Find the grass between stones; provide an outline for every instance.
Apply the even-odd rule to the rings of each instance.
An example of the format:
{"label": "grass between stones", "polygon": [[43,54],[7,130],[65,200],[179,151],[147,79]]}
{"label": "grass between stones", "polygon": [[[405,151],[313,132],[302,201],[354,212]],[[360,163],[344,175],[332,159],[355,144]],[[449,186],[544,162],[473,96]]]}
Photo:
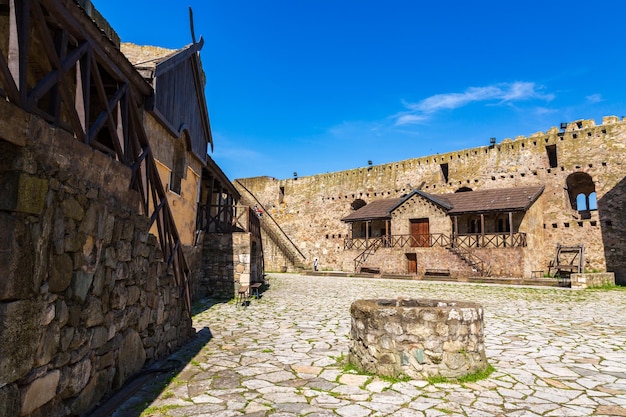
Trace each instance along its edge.
{"label": "grass between stones", "polygon": [[182,407],[182,406],[174,404],[170,404],[172,405],[152,406],[151,406],[145,409],[140,415],[140,417],[147,417],[157,415],[166,415],[169,410],[177,409]]}
{"label": "grass between stones", "polygon": [[474,373],[465,375],[461,377],[457,378],[448,378],[441,376],[435,376],[427,378],[427,380],[430,384],[445,383],[455,383],[460,384],[471,383],[486,379],[496,370],[490,363],[487,367],[485,370],[478,371]]}

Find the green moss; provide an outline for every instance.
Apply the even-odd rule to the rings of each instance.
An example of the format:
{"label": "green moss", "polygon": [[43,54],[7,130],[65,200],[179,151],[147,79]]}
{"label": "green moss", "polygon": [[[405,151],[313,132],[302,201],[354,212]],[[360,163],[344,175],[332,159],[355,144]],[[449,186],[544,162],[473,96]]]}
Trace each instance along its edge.
{"label": "green moss", "polygon": [[441,376],[433,376],[426,379],[430,384],[445,383],[455,383],[462,384],[476,382],[487,378],[496,370],[493,366],[489,364],[485,370],[478,371],[474,373],[465,375],[461,377],[457,378],[448,378]]}
{"label": "green moss", "polygon": [[167,411],[179,408],[182,406],[178,405],[172,404],[170,405],[156,406],[152,406],[145,409],[140,415],[140,417],[151,417],[157,415],[162,415],[166,416],[168,415]]}

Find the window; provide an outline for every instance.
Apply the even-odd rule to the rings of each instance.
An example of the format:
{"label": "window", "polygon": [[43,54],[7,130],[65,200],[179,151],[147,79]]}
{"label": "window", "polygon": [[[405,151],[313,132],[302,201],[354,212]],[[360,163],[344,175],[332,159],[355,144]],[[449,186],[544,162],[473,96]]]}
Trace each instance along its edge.
{"label": "window", "polygon": [[503,218],[499,218],[498,220],[497,218],[497,223],[496,227],[498,233],[505,233],[510,232],[510,227],[508,219]]}
{"label": "window", "polygon": [[444,182],[448,182],[448,176],[449,170],[448,163],[441,163],[440,166],[442,174],[443,174]]}
{"label": "window", "polygon": [[361,199],[356,199],[351,203],[351,207],[353,210],[357,210],[361,208],[366,205],[365,201]]}
{"label": "window", "polygon": [[545,149],[546,149],[547,154],[550,168],[558,167],[557,150],[556,145],[547,145]]}
{"label": "window", "polygon": [[186,162],[185,158],[186,154],[185,143],[185,135],[183,135],[179,138],[175,139],[173,153],[172,169],[170,174],[169,189],[173,192],[180,195],[182,187],[182,180],[185,174]]}
{"label": "window", "polygon": [[585,217],[589,218],[589,211],[597,210],[597,205],[595,188],[595,184],[592,178],[589,174],[582,172],[577,172],[568,176],[566,180],[566,184],[571,206],[575,210],[581,212]]}

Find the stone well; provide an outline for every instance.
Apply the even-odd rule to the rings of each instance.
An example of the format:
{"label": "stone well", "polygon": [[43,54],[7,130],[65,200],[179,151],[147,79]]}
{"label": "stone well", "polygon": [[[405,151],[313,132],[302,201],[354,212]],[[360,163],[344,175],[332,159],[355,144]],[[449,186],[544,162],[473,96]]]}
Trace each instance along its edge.
{"label": "stone well", "polygon": [[389,377],[407,376],[416,379],[423,379],[435,376],[455,378],[485,370],[488,366],[485,354],[483,327],[483,307],[477,303],[420,299],[400,299],[383,299],[357,300],[351,305],[351,317],[352,321],[349,359],[350,363],[366,372]]}

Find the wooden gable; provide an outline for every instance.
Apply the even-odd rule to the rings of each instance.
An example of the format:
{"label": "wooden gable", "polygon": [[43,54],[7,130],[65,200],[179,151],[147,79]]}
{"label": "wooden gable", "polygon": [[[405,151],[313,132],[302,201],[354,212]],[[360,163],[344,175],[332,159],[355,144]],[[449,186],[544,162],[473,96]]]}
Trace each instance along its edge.
{"label": "wooden gable", "polygon": [[205,79],[201,64],[199,53],[203,45],[203,39],[199,41],[179,50],[174,50],[151,46],[142,46],[126,43],[121,44],[122,51],[142,75],[153,87],[153,94],[146,102],[146,108],[155,118],[172,136],[186,141],[185,145],[186,149],[199,159],[202,164],[206,164],[208,144],[213,150],[213,143],[204,91]]}

